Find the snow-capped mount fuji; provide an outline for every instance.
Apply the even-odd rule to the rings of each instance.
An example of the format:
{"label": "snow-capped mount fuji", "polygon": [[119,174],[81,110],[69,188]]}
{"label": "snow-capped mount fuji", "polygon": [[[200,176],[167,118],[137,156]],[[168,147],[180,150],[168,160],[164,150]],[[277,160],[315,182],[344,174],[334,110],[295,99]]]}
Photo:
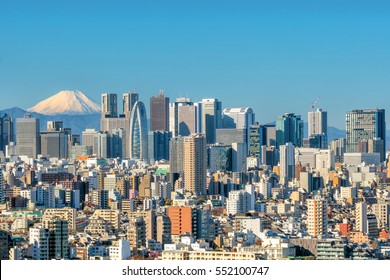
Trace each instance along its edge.
{"label": "snow-capped mount fuji", "polygon": [[95,114],[100,112],[100,105],[88,98],[85,94],[80,91],[76,90],[76,91],[65,90],[59,92],[53,96],[35,105],[35,106],[26,110],[29,112],[33,112],[45,115],[84,115]]}

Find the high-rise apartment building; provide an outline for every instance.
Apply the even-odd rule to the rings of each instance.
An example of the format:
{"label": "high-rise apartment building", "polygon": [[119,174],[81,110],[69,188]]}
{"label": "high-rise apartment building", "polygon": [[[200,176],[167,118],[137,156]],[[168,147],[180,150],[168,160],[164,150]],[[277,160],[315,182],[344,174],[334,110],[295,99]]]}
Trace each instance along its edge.
{"label": "high-rise apartment building", "polygon": [[212,144],[216,142],[216,129],[222,127],[222,103],[216,99],[203,99],[201,105],[201,131],[206,137],[207,144]]}
{"label": "high-rise apartment building", "polygon": [[168,207],[167,214],[169,216],[171,223],[171,235],[178,235],[188,233],[191,235],[196,237],[197,233],[197,213],[196,208],[190,207]]}
{"label": "high-rise apartment building", "polygon": [[169,154],[170,166],[170,172],[173,173],[177,173],[181,175],[185,174],[184,173],[184,137],[175,137],[171,139],[169,143],[169,150],[170,156]]}
{"label": "high-rise apartment building", "polygon": [[308,215],[307,224],[308,234],[314,237],[322,236],[326,236],[327,234],[328,215],[327,213],[328,205],[327,201],[319,197],[315,197],[314,199],[307,199]]}
{"label": "high-rise apartment building", "polygon": [[40,129],[39,119],[33,117],[29,114],[25,114],[24,118],[18,118],[16,121],[16,140],[17,144],[16,149],[17,154],[31,157],[35,158],[41,153],[40,148],[41,148],[40,143],[40,139],[39,135]]}
{"label": "high-rise apartment building", "polygon": [[206,183],[207,161],[207,154],[206,139],[204,135],[200,134],[194,134],[184,138],[184,179],[185,189],[193,192],[199,195],[206,195]]}
{"label": "high-rise apartment building", "polygon": [[156,96],[151,97],[150,100],[150,130],[153,131],[159,130],[162,131],[168,131],[169,129],[169,97],[165,96],[163,91],[159,91],[161,92]]}
{"label": "high-rise apartment building", "polygon": [[68,238],[69,234],[68,229],[68,222],[56,217],[50,220],[43,220],[43,227],[48,230],[48,235],[49,249],[48,251],[50,260],[55,259],[59,260],[62,259],[69,259],[69,253]]}
{"label": "high-rise apartment building", "polygon": [[367,220],[367,204],[364,202],[358,202],[360,203],[356,203],[355,207],[356,209],[355,213],[356,217],[356,228],[355,226],[356,231],[362,232],[364,233],[368,233],[368,230],[367,225],[368,227]]}
{"label": "high-rise apartment building", "polygon": [[276,143],[277,147],[285,144],[289,142],[293,143],[295,147],[301,147],[303,139],[304,134],[303,125],[303,121],[301,120],[301,116],[291,113],[287,113],[278,117],[276,123]]}
{"label": "high-rise apartment building", "polygon": [[280,180],[282,184],[286,184],[295,177],[295,154],[294,145],[290,142],[289,142],[284,145],[280,145]]}
{"label": "high-rise apartment building", "polygon": [[386,137],[385,109],[366,109],[364,110],[354,110],[346,113],[346,153],[354,153],[358,152],[358,144],[361,140],[380,139],[384,141],[384,144],[380,152],[381,156],[381,161],[385,159]]}

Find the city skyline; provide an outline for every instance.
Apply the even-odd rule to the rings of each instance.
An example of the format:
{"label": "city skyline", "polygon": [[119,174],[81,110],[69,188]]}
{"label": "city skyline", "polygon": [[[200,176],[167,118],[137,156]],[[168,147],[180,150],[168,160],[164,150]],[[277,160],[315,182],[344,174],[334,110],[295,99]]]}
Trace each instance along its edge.
{"label": "city skyline", "polygon": [[[328,124],[340,128],[344,128],[345,113],[356,108],[390,108],[382,105],[390,86],[386,80],[390,63],[389,49],[390,41],[386,35],[390,22],[387,16],[390,6],[385,0],[374,6],[360,1],[354,1],[318,3],[303,1],[301,6],[283,1],[272,3],[247,2],[246,6],[229,2],[200,3],[196,6],[172,1],[168,3],[151,2],[139,4],[119,1],[117,6],[97,2],[92,7],[87,4],[69,2],[54,5],[47,1],[32,3],[6,2],[0,12],[0,23],[7,26],[7,31],[0,34],[0,94],[12,96],[1,101],[0,110],[16,106],[26,109],[59,91],[66,89],[81,90],[94,100],[99,102],[101,93],[108,92],[122,93],[135,88],[149,111],[148,98],[155,95],[162,89],[173,101],[176,97],[189,96],[195,101],[207,98],[216,98],[223,102],[223,107],[252,107],[260,124],[275,120],[278,115],[291,112],[306,118],[312,102],[320,95],[320,100],[316,107],[325,109],[329,115]],[[278,96],[278,112],[268,105]],[[236,104],[236,96],[240,96],[240,104]]]}

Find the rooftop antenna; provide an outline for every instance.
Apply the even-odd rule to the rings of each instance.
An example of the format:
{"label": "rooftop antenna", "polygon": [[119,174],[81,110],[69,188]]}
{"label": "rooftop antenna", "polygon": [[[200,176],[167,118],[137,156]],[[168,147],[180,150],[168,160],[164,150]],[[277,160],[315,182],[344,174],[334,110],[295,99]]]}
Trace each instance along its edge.
{"label": "rooftop antenna", "polygon": [[315,101],[313,101],[311,106],[312,108],[312,112],[314,112],[316,102],[317,104],[320,99],[320,95]]}

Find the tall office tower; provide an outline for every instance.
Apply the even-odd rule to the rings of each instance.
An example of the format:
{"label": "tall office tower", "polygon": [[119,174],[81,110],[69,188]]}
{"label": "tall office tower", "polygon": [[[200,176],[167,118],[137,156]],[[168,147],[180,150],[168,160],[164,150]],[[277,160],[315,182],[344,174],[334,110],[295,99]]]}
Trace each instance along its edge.
{"label": "tall office tower", "polygon": [[196,208],[185,206],[187,207],[174,207],[170,206],[172,207],[168,207],[167,214],[171,221],[171,235],[178,235],[188,233],[193,236],[197,238],[197,213]]}
{"label": "tall office tower", "polygon": [[289,142],[293,143],[295,147],[301,147],[304,134],[303,125],[303,121],[301,120],[301,116],[291,113],[287,113],[278,117],[276,123],[276,143],[277,147],[285,144]]}
{"label": "tall office tower", "polygon": [[364,139],[368,140],[371,139],[380,139],[384,141],[384,145],[382,151],[380,152],[381,156],[381,160],[385,158],[386,136],[385,109],[367,109],[363,110],[355,110],[346,113],[346,153],[354,153],[358,152],[358,142]]}
{"label": "tall office tower", "polygon": [[249,137],[249,156],[259,158],[260,160],[261,156],[261,147],[264,145],[261,143],[260,132],[260,127],[259,123],[256,123],[250,126]]}
{"label": "tall office tower", "polygon": [[223,110],[223,128],[227,128],[244,129],[246,130],[246,136],[245,143],[247,143],[247,149],[249,152],[250,145],[249,141],[250,135],[250,130],[251,126],[255,123],[255,115],[252,109],[253,108],[227,108]]}
{"label": "tall office tower", "polygon": [[39,119],[31,117],[31,114],[25,114],[23,118],[18,118],[16,121],[16,140],[17,144],[16,149],[17,155],[23,155],[31,157],[36,158],[39,153],[40,155],[40,139],[39,134],[40,130]]}
{"label": "tall office tower", "polygon": [[137,101],[134,105],[131,116],[130,123],[130,157],[135,159],[139,159],[147,161],[148,159],[148,136],[147,119],[146,110],[143,102]]}
{"label": "tall office tower", "polygon": [[327,113],[326,111],[322,111],[322,109],[317,109],[317,111],[308,112],[308,136],[310,137],[314,135],[324,134],[327,135]]}
{"label": "tall office tower", "polygon": [[169,130],[172,134],[172,137],[180,136],[179,131],[179,108],[182,106],[193,106],[194,104],[190,100],[190,98],[182,97],[184,98],[177,98],[175,102],[169,104]]}
{"label": "tall office tower", "polygon": [[271,167],[272,169],[272,167],[277,165],[278,153],[278,151],[275,146],[262,146],[261,149],[261,163]]}
{"label": "tall office tower", "polygon": [[69,145],[69,141],[71,137],[71,133],[70,129],[64,129],[62,121],[47,121],[47,132],[41,132],[40,135],[41,150],[41,154],[51,157],[64,158],[68,158]]}
{"label": "tall office tower", "polygon": [[13,121],[12,117],[11,117],[7,114],[6,114],[2,117],[0,117],[0,151],[2,151],[5,153],[7,144],[8,145],[14,141]]}
{"label": "tall office tower", "polygon": [[178,107],[178,135],[183,136],[188,136],[190,135],[198,132],[197,128],[198,122],[198,113],[197,106],[193,105],[192,105],[183,104]]}
{"label": "tall office tower", "polygon": [[156,96],[151,97],[150,100],[150,130],[153,131],[159,130],[164,131],[168,131],[169,129],[169,97],[165,97],[164,92],[160,90],[160,93]]}
{"label": "tall office tower", "polygon": [[55,157],[60,159],[63,158],[67,158],[68,154],[68,138],[65,132],[63,131],[48,131],[46,132],[41,132],[40,135],[41,150],[41,154],[44,155],[51,157]]}
{"label": "tall office tower", "polygon": [[86,129],[86,130],[82,132],[82,143],[84,146],[88,146],[92,147],[94,146],[94,142],[95,134],[96,136],[99,132],[94,129]]}
{"label": "tall office tower", "polygon": [[207,144],[212,144],[216,142],[216,129],[222,127],[222,103],[216,99],[203,99],[201,105],[201,131],[206,137]]}
{"label": "tall office tower", "polygon": [[260,139],[261,145],[270,146],[276,146],[276,126],[272,124],[266,124],[260,126]]}
{"label": "tall office tower", "polygon": [[43,227],[48,230],[49,248],[49,259],[69,259],[68,235],[69,232],[68,227],[68,221],[57,218],[52,218],[54,219],[43,220]]}
{"label": "tall office tower", "polygon": [[123,113],[125,116],[125,118],[130,118],[131,116],[131,112],[133,108],[135,103],[139,100],[139,97],[137,93],[132,93],[128,92],[130,93],[124,93],[123,96]]}
{"label": "tall office tower", "polygon": [[123,144],[126,140],[126,133],[125,129],[121,128],[117,128],[119,129],[114,129],[112,130],[111,141],[111,157],[114,158],[122,158],[124,157],[122,156],[126,154],[126,148]]}
{"label": "tall office tower", "polygon": [[329,149],[330,149],[334,152],[335,156],[335,162],[337,162],[342,163],[344,160],[345,146],[346,148],[346,142],[344,138],[339,138],[341,139],[338,139],[331,141],[329,145]]}
{"label": "tall office tower", "polygon": [[247,171],[246,169],[247,155],[246,148],[247,148],[245,143],[232,143],[232,157],[231,155],[232,161],[232,171],[235,172],[241,172],[245,173]]}
{"label": "tall office tower", "polygon": [[172,137],[169,143],[169,150],[170,172],[173,173],[177,173],[183,176],[184,172],[184,137]]}
{"label": "tall office tower", "polygon": [[356,206],[355,216],[356,214],[356,226],[355,230],[360,232],[367,233],[368,233],[367,222],[367,204],[364,202],[359,202],[361,203],[356,203],[355,208]]}
{"label": "tall office tower", "polygon": [[280,145],[280,180],[282,184],[286,184],[295,177],[295,154],[294,145],[290,142],[289,142],[284,145]]}
{"label": "tall office tower", "polygon": [[207,161],[207,156],[206,139],[204,135],[200,134],[194,134],[184,138],[184,179],[185,189],[193,192],[198,195],[206,195],[206,183]]}
{"label": "tall office tower", "polygon": [[169,150],[170,132],[166,131],[152,131],[148,132],[148,151],[149,161],[151,162],[163,160],[169,160]]}
{"label": "tall office tower", "polygon": [[130,153],[130,126],[132,111],[138,99],[138,93],[127,93],[123,94],[122,102],[123,106],[123,113],[118,115],[118,105],[117,94],[110,94],[106,93],[102,95],[102,103],[101,126],[101,131],[106,132],[110,134],[114,134],[114,131],[118,129],[124,129],[125,137],[122,142],[124,154],[122,151],[123,157],[129,157]]}
{"label": "tall office tower", "polygon": [[328,220],[327,211],[328,205],[327,201],[319,197],[315,197],[314,199],[307,199],[308,213],[308,224],[307,226],[309,235],[314,237],[321,236],[327,236],[327,228]]}
{"label": "tall office tower", "polygon": [[93,154],[94,154],[98,157],[107,158],[111,158],[111,138],[109,133],[107,132],[101,133],[103,132],[98,132],[94,137]]}

